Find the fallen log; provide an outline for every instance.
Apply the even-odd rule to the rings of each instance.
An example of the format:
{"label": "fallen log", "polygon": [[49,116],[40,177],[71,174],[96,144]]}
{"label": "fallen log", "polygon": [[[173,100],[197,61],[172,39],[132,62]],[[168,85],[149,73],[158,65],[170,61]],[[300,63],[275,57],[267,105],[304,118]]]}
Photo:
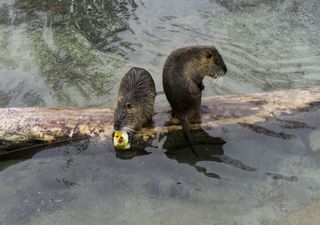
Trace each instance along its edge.
{"label": "fallen log", "polygon": [[[32,145],[42,143],[52,143],[61,142],[90,137],[111,138],[113,123],[113,110],[108,108],[89,108],[85,109],[77,108],[2,108],[0,111],[0,154],[4,154],[11,150],[24,146]],[[248,125],[267,120],[265,119],[276,117],[285,114],[290,114],[300,110],[310,110],[310,108],[320,106],[320,86],[303,90],[290,90],[251,94],[227,96],[223,96],[204,98],[202,104],[202,111],[201,124],[192,125],[194,139],[206,144],[219,143],[223,142],[219,139],[209,139],[197,131],[204,129],[221,126],[236,124]],[[157,137],[161,137],[170,134],[174,134],[181,130],[181,126],[177,124],[168,124],[170,116],[170,107],[167,105],[157,105],[153,117],[154,125],[142,128],[134,137],[134,142],[136,146],[147,146]],[[181,145],[185,138],[180,138],[181,142],[171,141],[172,145]]]}

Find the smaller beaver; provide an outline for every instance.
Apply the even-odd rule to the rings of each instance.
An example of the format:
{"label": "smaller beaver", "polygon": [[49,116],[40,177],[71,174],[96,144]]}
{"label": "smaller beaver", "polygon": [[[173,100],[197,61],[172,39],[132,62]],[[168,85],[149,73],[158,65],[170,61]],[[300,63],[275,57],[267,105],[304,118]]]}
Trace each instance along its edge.
{"label": "smaller beaver", "polygon": [[144,125],[150,121],[152,121],[153,112],[156,93],[154,80],[148,71],[142,68],[134,67],[128,71],[122,79],[120,85],[116,102],[116,106],[114,112],[114,131],[123,131],[129,134],[129,138],[131,139],[134,133],[140,129]]}
{"label": "smaller beaver", "polygon": [[200,122],[200,109],[202,92],[205,88],[203,82],[204,76],[209,76],[213,78],[217,78],[223,75],[228,71],[223,59],[216,48],[212,46],[191,46],[174,50],[168,57],[164,65],[163,74],[163,85],[164,91],[172,109],[171,116],[180,120],[186,137],[190,144],[192,151],[197,155],[194,149],[189,126],[189,122],[195,123]]}

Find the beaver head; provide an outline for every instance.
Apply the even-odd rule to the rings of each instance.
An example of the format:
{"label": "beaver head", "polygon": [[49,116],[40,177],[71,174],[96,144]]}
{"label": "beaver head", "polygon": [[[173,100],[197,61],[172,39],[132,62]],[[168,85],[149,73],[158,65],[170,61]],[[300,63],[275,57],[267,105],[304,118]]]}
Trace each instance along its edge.
{"label": "beaver head", "polygon": [[173,51],[167,59],[164,70],[165,73],[176,74],[180,74],[188,79],[191,79],[197,83],[202,81],[205,76],[209,76],[213,78],[217,78],[226,74],[227,68],[225,64],[223,59],[217,49],[213,46],[191,46],[187,47],[179,48]]}
{"label": "beaver head", "polygon": [[187,52],[186,56],[188,59],[184,61],[184,73],[189,74],[193,74],[193,76],[198,76],[202,78],[205,76],[209,76],[213,78],[217,78],[226,74],[227,68],[225,64],[223,59],[217,49],[213,46],[192,46],[194,47],[189,47],[185,49]]}
{"label": "beaver head", "polygon": [[121,130],[125,131],[131,134],[135,132],[140,128],[141,120],[143,112],[142,113],[141,103],[139,103],[138,99],[136,100],[132,98],[126,98],[122,96],[119,96],[117,102],[117,106],[114,112],[114,130],[120,131]]}

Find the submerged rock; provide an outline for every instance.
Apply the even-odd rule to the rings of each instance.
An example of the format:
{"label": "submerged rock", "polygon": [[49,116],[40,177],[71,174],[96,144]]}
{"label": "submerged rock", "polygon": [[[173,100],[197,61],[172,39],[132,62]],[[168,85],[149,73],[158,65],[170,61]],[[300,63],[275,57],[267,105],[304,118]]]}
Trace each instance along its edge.
{"label": "submerged rock", "polygon": [[83,35],[93,44],[100,49],[108,50],[108,45],[115,39],[114,35],[119,32],[129,29],[127,21],[132,13],[136,6],[135,2],[132,0],[117,0],[97,1],[91,0],[85,1],[75,0],[69,1],[35,0],[29,1],[17,0],[13,6],[5,7],[10,13],[1,12],[0,15],[8,15],[4,18],[9,18],[8,14],[11,14],[11,19],[6,21],[2,20],[0,22],[14,25],[18,25],[26,22],[30,25],[29,29],[34,29],[38,27],[53,27],[66,25],[67,26],[71,26],[78,30]]}
{"label": "submerged rock", "polygon": [[282,225],[319,225],[320,217],[320,213],[319,215],[320,209],[320,202],[316,202],[304,208],[303,209],[293,213],[286,217],[281,224]]}

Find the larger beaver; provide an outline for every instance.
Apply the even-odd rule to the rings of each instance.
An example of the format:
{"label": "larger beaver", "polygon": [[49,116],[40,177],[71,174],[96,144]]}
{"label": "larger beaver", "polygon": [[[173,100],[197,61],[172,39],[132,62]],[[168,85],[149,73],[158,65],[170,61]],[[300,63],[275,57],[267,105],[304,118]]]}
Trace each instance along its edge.
{"label": "larger beaver", "polygon": [[121,82],[116,102],[116,106],[114,112],[114,130],[124,132],[130,137],[144,125],[153,119],[152,118],[156,93],[154,80],[148,71],[142,68],[133,67],[126,73]]}
{"label": "larger beaver", "polygon": [[163,74],[163,85],[164,91],[172,109],[171,116],[181,121],[185,135],[189,142],[192,150],[196,155],[196,153],[194,149],[189,127],[189,122],[195,123],[200,121],[200,109],[202,93],[204,89],[203,80],[205,76],[209,76],[213,78],[217,78],[223,75],[228,71],[223,59],[216,48],[212,46],[191,46],[174,50],[168,57],[164,65]]}

